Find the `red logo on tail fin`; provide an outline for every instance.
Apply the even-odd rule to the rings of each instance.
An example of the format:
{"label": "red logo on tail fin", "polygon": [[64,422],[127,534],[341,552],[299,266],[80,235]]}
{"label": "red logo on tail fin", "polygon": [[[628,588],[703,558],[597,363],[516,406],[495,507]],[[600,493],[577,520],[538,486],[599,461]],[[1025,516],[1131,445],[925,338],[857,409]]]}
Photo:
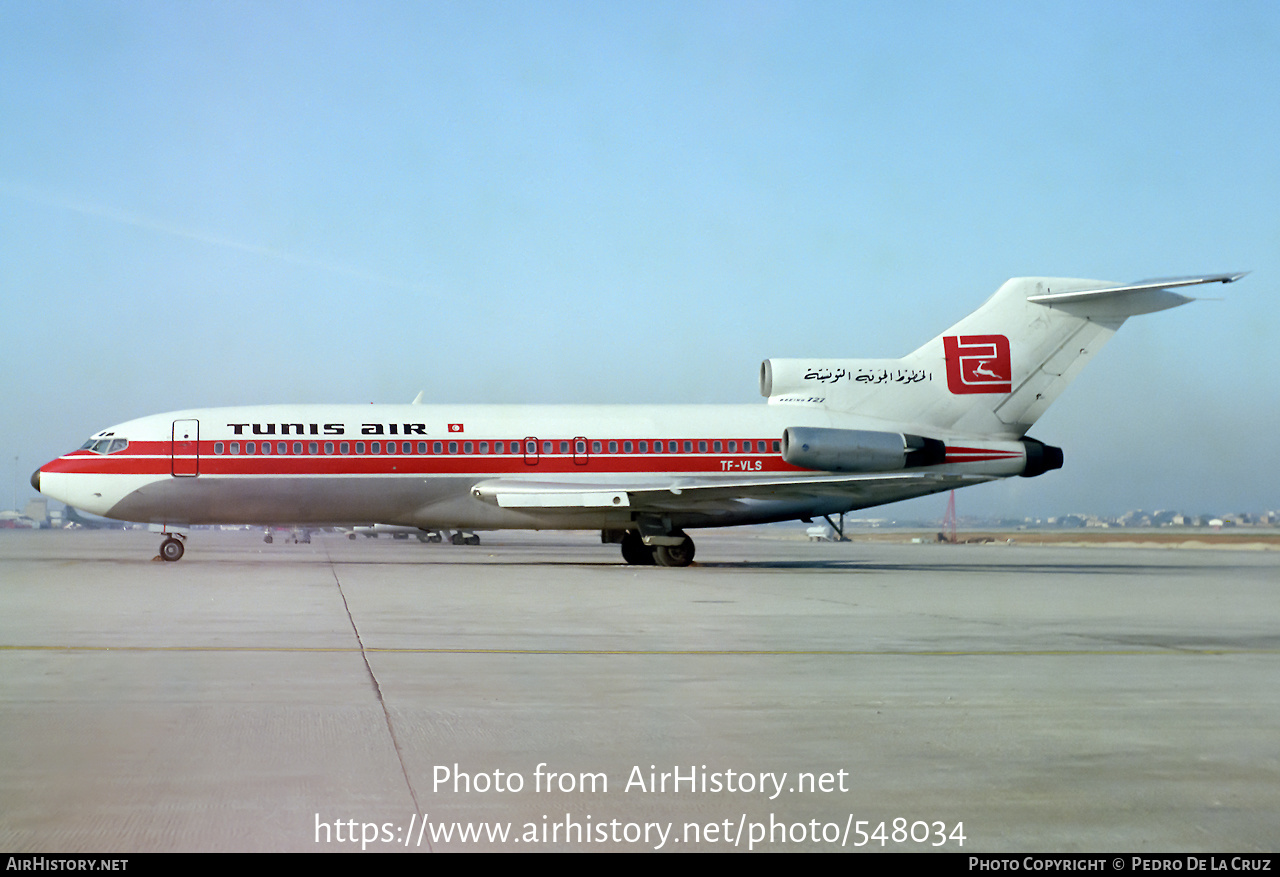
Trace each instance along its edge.
{"label": "red logo on tail fin", "polygon": [[1010,346],[1007,337],[1002,335],[971,335],[967,336],[943,336],[947,372],[948,386],[952,394],[1009,393],[1012,387]]}

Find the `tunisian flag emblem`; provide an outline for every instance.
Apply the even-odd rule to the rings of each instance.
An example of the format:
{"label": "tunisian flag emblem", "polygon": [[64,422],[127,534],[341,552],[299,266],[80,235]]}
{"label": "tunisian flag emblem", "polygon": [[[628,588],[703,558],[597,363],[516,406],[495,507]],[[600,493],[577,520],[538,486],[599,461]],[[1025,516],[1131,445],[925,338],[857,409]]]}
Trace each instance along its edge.
{"label": "tunisian flag emblem", "polygon": [[448,432],[453,433],[462,433],[464,430],[464,425],[461,423],[449,423],[448,426]]}

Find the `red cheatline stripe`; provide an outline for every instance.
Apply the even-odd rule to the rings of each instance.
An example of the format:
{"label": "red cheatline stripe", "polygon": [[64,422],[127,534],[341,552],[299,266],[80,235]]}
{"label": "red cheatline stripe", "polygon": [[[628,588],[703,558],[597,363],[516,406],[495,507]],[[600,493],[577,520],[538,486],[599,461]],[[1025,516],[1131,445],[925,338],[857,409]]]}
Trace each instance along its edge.
{"label": "red cheatline stripe", "polygon": [[[743,474],[809,471],[787,464],[775,452],[711,451],[713,439],[692,439],[693,447],[706,440],[708,451],[654,453],[638,451],[639,440],[606,439],[602,441],[633,441],[633,453],[561,453],[526,455],[519,450],[504,454],[491,453],[416,454],[419,439],[395,439],[397,447],[409,440],[413,453],[349,454],[245,454],[213,453],[213,441],[200,441],[199,475],[312,476],[369,475],[488,475],[583,472],[595,474]],[[189,454],[170,455],[170,441],[132,441],[126,450],[108,456],[78,449],[46,465],[43,471],[99,474],[172,475],[174,462],[194,467],[196,456]],[[1023,454],[1012,450],[955,446],[947,448],[946,463],[968,463],[1019,459]],[[329,441],[337,448],[345,441],[353,451],[356,439],[302,438],[303,448]],[[291,451],[295,438],[271,439],[272,446],[283,440]],[[752,439],[751,443],[770,448],[772,440]],[[682,449],[685,439],[662,439],[663,444],[679,442]],[[477,451],[480,440],[468,439]],[[503,439],[509,445],[522,446],[513,440]],[[231,440],[221,440],[225,452]],[[371,439],[360,439],[368,449]],[[266,438],[253,439],[261,446]]]}
{"label": "red cheatline stripe", "polygon": [[[572,458],[541,458],[537,464],[524,464],[519,456],[503,460],[475,455],[431,460],[420,458],[383,459],[349,458],[280,458],[252,459],[200,458],[199,475],[293,476],[298,475],[393,475],[397,476],[534,474],[539,473],[646,474],[753,474],[767,472],[807,472],[777,459],[759,461],[760,467],[755,469],[755,461],[742,461],[750,466],[724,469],[718,458],[706,459],[679,458],[672,455],[649,461],[625,461],[594,458],[586,465],[574,465]],[[41,468],[44,473],[59,473],[163,476],[171,474],[173,461],[167,458],[78,461],[57,460]],[[179,457],[178,463],[194,464],[193,459]]]}

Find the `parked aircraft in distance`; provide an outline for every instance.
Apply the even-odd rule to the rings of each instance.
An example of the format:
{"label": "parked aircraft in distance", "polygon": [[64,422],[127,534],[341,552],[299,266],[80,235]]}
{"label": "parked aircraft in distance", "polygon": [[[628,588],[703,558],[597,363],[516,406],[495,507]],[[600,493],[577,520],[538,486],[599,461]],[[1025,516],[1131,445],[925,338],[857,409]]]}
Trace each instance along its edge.
{"label": "parked aircraft in distance", "polygon": [[381,535],[389,535],[394,539],[407,539],[411,536],[424,543],[440,543],[448,539],[453,545],[480,545],[480,538],[477,534],[460,531],[451,532],[434,529],[381,524],[366,526],[355,526],[348,531],[348,538],[355,540],[359,537],[376,538]]}
{"label": "parked aircraft in distance", "polygon": [[832,515],[1016,475],[1032,477],[1062,466],[1062,450],[1026,436],[1027,430],[1127,318],[1177,306],[1193,300],[1173,290],[1209,283],[1231,283],[1244,274],[1233,273],[1121,283],[1040,277],[1010,279],[974,313],[901,359],[769,359],[762,363],[759,387],[768,404],[625,406],[549,405],[287,405],[186,410],[144,417],[95,433],[83,446],[42,466],[30,479],[37,491],[100,516],[166,525],[160,556],[175,562],[184,553],[184,526],[223,523],[318,527],[387,524],[431,530],[534,529],[600,529],[604,542],[619,542],[626,563],[686,566],[695,556],[688,529],[761,523]]}

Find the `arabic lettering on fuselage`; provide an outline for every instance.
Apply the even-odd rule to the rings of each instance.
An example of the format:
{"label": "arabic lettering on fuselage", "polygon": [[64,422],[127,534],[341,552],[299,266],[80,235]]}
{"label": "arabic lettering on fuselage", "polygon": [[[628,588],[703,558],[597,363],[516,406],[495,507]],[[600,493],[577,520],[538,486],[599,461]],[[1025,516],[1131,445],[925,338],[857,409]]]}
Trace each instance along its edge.
{"label": "arabic lettering on fuselage", "polygon": [[867,384],[879,384],[890,383],[909,384],[933,380],[930,371],[911,369],[841,369],[818,368],[809,370],[805,375],[805,380],[814,380],[825,383],[837,383],[844,380]]}

